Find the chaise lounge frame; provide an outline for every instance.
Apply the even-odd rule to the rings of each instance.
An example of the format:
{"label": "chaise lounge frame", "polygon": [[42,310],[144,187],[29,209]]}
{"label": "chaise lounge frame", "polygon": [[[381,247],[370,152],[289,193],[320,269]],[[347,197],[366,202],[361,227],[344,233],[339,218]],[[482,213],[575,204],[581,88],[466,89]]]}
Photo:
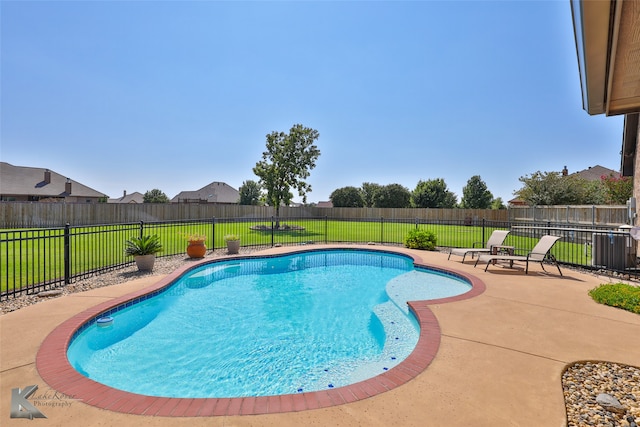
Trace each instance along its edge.
{"label": "chaise lounge frame", "polygon": [[539,262],[543,270],[546,272],[543,262],[547,260],[553,263],[557,268],[560,276],[563,276],[556,258],[549,252],[553,246],[562,237],[547,235],[541,237],[537,244],[534,247],[526,256],[499,254],[483,254],[478,257],[474,266],[475,267],[481,262],[486,262],[485,271],[487,271],[489,265],[494,261],[509,261],[512,266],[514,261],[526,262],[525,274],[528,274],[529,262]]}
{"label": "chaise lounge frame", "polygon": [[462,256],[462,263],[464,263],[467,254],[471,253],[473,258],[474,254],[487,253],[491,252],[494,246],[501,246],[506,238],[510,231],[508,230],[494,230],[487,241],[485,247],[459,248],[454,248],[450,249],[448,259],[449,260],[452,255]]}

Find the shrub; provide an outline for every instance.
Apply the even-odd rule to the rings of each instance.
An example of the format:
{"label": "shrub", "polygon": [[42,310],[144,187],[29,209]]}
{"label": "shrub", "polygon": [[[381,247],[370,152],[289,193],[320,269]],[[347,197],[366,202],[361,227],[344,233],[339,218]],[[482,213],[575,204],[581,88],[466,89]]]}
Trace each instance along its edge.
{"label": "shrub", "polygon": [[640,314],[640,287],[622,283],[617,283],[615,284],[602,284],[595,288],[589,291],[589,294],[596,302],[630,311],[634,313]]}
{"label": "shrub", "polygon": [[411,249],[434,250],[436,245],[436,236],[432,231],[414,229],[409,231],[406,236],[404,242],[406,247]]}
{"label": "shrub", "polygon": [[158,236],[156,235],[147,235],[140,237],[133,237],[125,242],[125,254],[128,256],[136,256],[156,254],[158,252],[162,251],[162,245]]}

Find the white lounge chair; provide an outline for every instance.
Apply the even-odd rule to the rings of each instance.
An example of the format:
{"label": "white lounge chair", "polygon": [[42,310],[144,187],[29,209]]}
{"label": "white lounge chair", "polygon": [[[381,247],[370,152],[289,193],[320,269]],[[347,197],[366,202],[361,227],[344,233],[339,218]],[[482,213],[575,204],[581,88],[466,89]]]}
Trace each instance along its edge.
{"label": "white lounge chair", "polygon": [[485,271],[487,271],[489,264],[495,261],[509,261],[512,266],[514,261],[521,261],[526,263],[525,274],[528,274],[529,262],[540,262],[542,268],[545,272],[543,261],[547,259],[555,264],[562,277],[562,273],[555,257],[551,254],[549,252],[553,246],[561,237],[546,235],[544,235],[529,253],[525,256],[501,254],[483,254],[478,257],[474,266],[481,262],[486,262]]}
{"label": "white lounge chair", "polygon": [[493,246],[501,246],[506,238],[510,231],[508,230],[494,230],[489,238],[486,243],[485,247],[461,248],[452,248],[449,253],[448,260],[453,255],[462,256],[462,262],[464,263],[465,258],[467,254],[471,253],[473,258],[474,254],[487,253],[491,252]]}

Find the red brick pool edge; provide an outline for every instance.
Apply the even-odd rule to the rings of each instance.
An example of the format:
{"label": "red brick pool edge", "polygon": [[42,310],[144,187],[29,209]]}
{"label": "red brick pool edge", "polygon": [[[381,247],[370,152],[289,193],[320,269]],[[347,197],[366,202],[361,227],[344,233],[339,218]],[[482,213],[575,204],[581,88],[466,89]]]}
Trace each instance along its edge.
{"label": "red brick pool edge", "polygon": [[414,378],[427,368],[438,352],[441,337],[439,324],[429,305],[453,302],[472,298],[484,292],[486,287],[483,281],[472,275],[451,269],[445,269],[416,262],[416,266],[453,274],[466,280],[472,285],[472,289],[462,295],[440,299],[407,302],[420,327],[419,341],[412,353],[402,362],[392,369],[369,379],[346,386],[320,391],[271,396],[228,398],[172,398],[147,396],[114,389],[83,376],[69,364],[66,352],[75,332],[93,318],[113,308],[168,286],[193,265],[179,269],[148,288],[119,297],[86,310],[62,323],[45,338],[36,356],[36,367],[41,377],[52,389],[92,406],[121,413],[141,415],[178,417],[250,415],[293,412],[336,406],[368,398],[401,386]]}

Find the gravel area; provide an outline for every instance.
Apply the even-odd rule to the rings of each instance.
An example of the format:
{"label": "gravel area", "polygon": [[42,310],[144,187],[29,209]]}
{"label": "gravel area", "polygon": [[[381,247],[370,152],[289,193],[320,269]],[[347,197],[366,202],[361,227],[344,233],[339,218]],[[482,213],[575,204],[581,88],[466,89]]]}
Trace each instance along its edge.
{"label": "gravel area", "polygon": [[[613,363],[593,361],[576,363],[567,368],[561,378],[567,414],[567,426],[572,427],[637,427],[640,423],[640,368]],[[62,288],[60,294],[46,298],[36,295],[27,295],[0,302],[0,315],[52,298],[125,282],[147,275],[159,275],[168,274],[184,264],[196,261],[181,255],[157,258],[152,272],[140,272],[135,265],[83,279]],[[622,408],[615,411],[607,410],[596,401],[596,397],[603,393],[607,394],[618,400]],[[204,259],[226,257],[226,249],[208,253]],[[253,250],[241,248],[241,254],[250,254]]]}
{"label": "gravel area", "polygon": [[[640,421],[640,368],[605,362],[582,362],[571,365],[562,376],[562,382],[569,427],[598,426],[629,426]],[[601,394],[606,394],[616,399],[622,407],[615,410],[607,410],[595,400]]]}
{"label": "gravel area", "polygon": [[[0,315],[2,315],[45,300],[75,293],[126,282],[140,277],[156,275],[164,275],[172,272],[177,268],[185,264],[199,261],[202,259],[191,259],[182,254],[181,255],[162,257],[156,258],[152,272],[142,272],[138,270],[135,264],[116,270],[100,274],[83,279],[78,279],[72,284],[53,290],[54,292],[61,291],[59,294],[48,297],[42,297],[42,295],[23,295],[19,297],[0,302]],[[228,256],[226,249],[213,252],[208,252],[204,259],[210,259],[224,257]],[[245,248],[240,248],[240,254],[249,254],[256,250]]]}

